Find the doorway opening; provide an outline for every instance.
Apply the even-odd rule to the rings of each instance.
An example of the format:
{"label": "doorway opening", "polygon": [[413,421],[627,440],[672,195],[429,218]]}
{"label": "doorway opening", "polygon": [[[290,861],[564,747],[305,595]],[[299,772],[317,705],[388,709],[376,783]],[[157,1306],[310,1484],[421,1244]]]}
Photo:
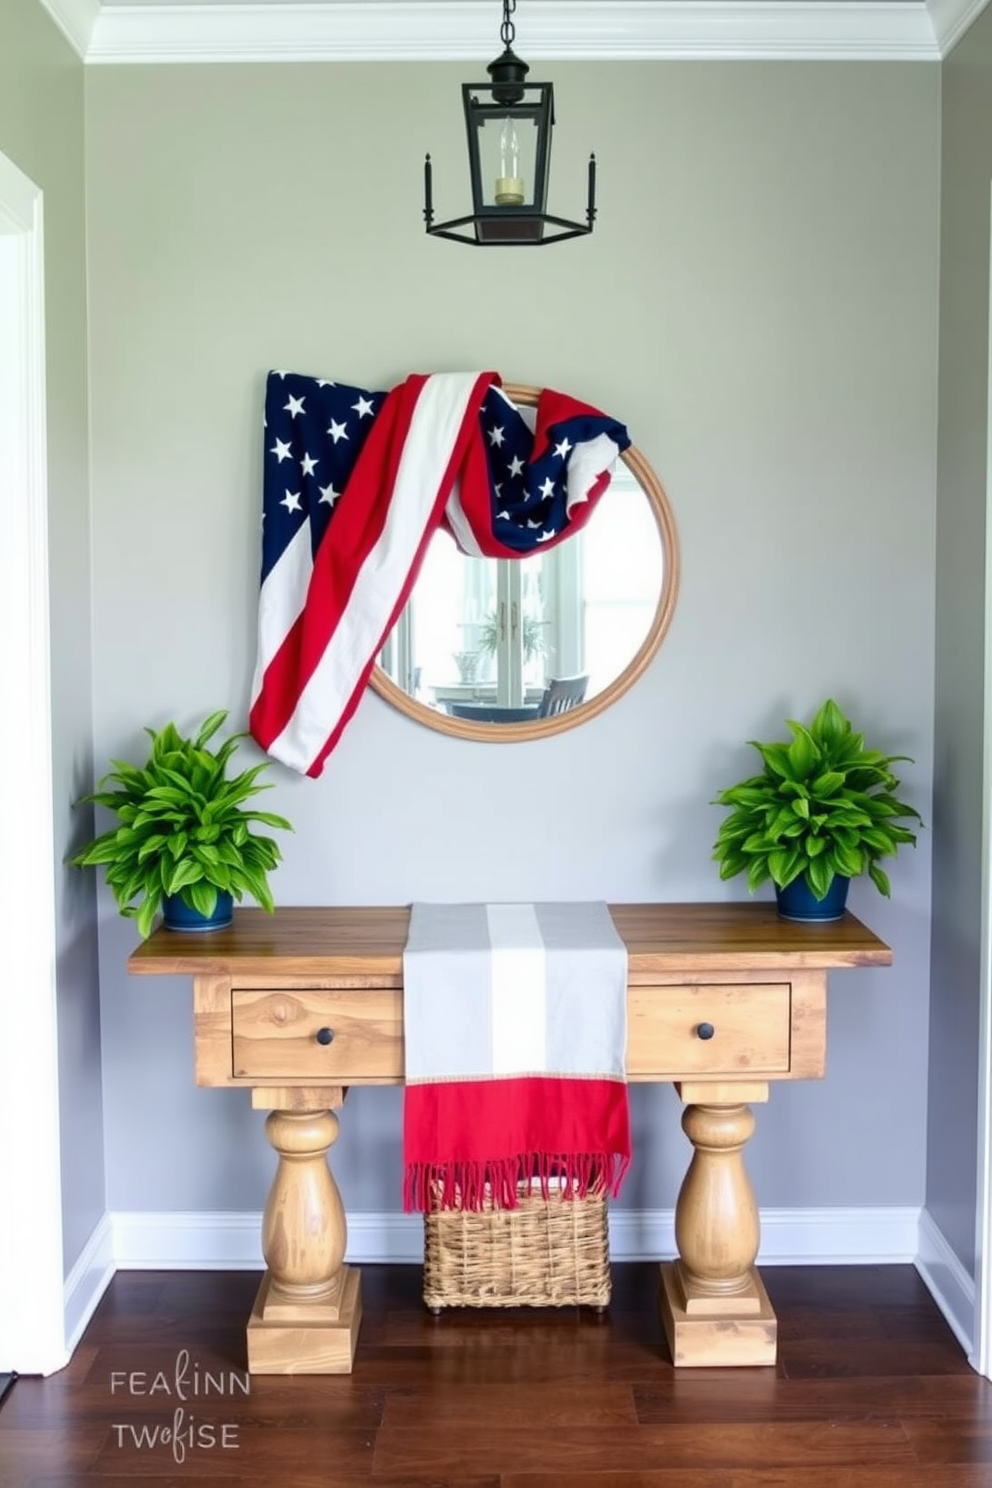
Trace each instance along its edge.
{"label": "doorway opening", "polygon": [[0,1230],[0,1372],[48,1374],[66,1363],[58,1077],[48,567],[43,206],[41,189],[0,153],[0,466],[0,692],[5,704],[5,728],[0,731],[0,778],[18,782],[5,804],[5,836],[18,850],[0,855],[0,887],[7,923],[17,931],[6,938],[0,992],[0,1192],[12,1198]]}

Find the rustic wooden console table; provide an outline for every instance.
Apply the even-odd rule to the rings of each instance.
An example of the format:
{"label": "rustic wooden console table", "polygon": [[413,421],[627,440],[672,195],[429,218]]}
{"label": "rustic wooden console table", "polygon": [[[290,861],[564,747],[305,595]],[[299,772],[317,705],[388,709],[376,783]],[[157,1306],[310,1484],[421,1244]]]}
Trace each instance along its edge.
{"label": "rustic wooden console table", "polygon": [[[196,1083],[205,1087],[247,1087],[255,1107],[270,1111],[265,1127],[280,1160],[263,1218],[262,1247],[267,1267],[247,1328],[249,1371],[256,1373],[347,1373],[352,1369],[361,1314],[360,1272],[344,1263],[347,1220],[326,1156],[339,1131],[336,1115],[348,1086],[403,1084],[402,957],[408,925],[408,908],[341,908],[237,909],[232,927],[205,935],[158,930],[129,957],[128,971],[142,975],[189,975],[193,978]],[[891,950],[852,915],[823,926],[782,922],[771,904],[752,903],[615,905],[610,910],[628,951],[628,1079],[674,1083],[685,1106],[681,1125],[695,1149],[674,1211],[678,1257],[661,1265],[661,1318],[676,1365],[757,1365],[775,1361],[778,1325],[754,1263],[759,1247],[759,1216],[742,1153],[755,1124],[750,1106],[767,1100],[771,1081],[819,1078],[825,1071],[827,973],[834,969],[891,964]]]}

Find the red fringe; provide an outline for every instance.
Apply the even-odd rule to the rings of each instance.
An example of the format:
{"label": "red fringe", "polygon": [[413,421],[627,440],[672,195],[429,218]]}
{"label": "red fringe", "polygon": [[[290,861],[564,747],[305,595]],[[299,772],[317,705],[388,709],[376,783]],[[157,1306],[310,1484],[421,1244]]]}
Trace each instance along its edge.
{"label": "red fringe", "polygon": [[624,1154],[566,1154],[531,1153],[483,1162],[461,1160],[441,1163],[415,1163],[407,1165],[404,1175],[404,1210],[429,1213],[444,1210],[481,1211],[488,1208],[516,1209],[520,1198],[538,1191],[546,1201],[556,1195],[563,1200],[580,1199],[607,1191],[611,1197],[617,1197],[631,1160]]}

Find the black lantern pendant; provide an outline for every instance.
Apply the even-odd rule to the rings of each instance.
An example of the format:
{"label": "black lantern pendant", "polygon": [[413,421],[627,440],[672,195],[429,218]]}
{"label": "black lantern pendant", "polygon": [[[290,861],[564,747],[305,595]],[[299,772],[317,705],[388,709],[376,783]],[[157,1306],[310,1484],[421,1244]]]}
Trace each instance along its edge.
{"label": "black lantern pendant", "polygon": [[588,171],[588,200],[585,224],[549,215],[546,211],[551,139],[554,117],[553,86],[549,83],[527,83],[528,66],[511,51],[515,32],[511,19],[517,0],[503,0],[503,20],[500,33],[505,51],[487,67],[491,82],[462,85],[468,144],[473,206],[472,214],[435,225],[432,196],[432,167],[429,153],[425,162],[425,221],[427,233],[477,245],[540,245],[591,233],[595,216],[595,156],[590,156]]}

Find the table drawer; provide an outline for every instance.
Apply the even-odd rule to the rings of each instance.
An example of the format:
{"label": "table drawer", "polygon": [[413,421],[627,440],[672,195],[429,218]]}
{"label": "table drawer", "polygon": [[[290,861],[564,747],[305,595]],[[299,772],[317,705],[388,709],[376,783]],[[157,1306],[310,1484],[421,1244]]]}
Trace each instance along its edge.
{"label": "table drawer", "polygon": [[233,1076],[242,1078],[321,1079],[355,1083],[365,1080],[395,1080],[403,1076],[402,991],[394,989],[294,990],[236,989],[231,992]]}
{"label": "table drawer", "polygon": [[791,987],[789,983],[632,987],[628,991],[628,1075],[634,1079],[649,1076],[733,1075],[788,1072],[790,1061]]}

